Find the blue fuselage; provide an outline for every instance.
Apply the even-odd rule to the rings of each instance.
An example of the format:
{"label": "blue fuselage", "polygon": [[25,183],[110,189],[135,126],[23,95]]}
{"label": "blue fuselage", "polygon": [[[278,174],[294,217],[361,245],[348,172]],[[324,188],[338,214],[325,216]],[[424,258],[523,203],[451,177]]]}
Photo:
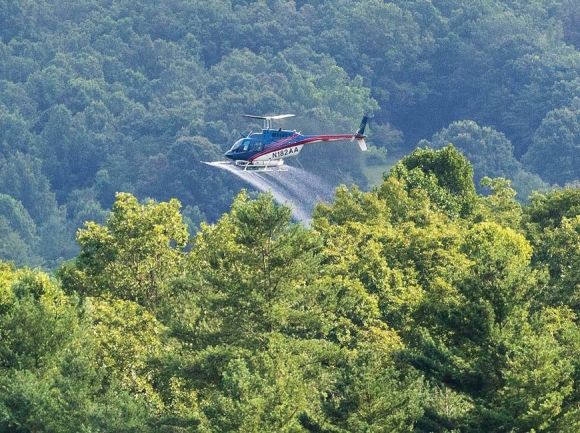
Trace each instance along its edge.
{"label": "blue fuselage", "polygon": [[364,132],[368,118],[364,115],[358,130],[355,134],[303,135],[295,131],[279,129],[271,129],[269,125],[272,119],[286,118],[293,115],[284,115],[271,117],[253,116],[246,115],[246,117],[265,119],[266,125],[261,133],[251,133],[249,136],[236,141],[229,151],[225,153],[225,157],[229,158],[238,166],[251,167],[273,167],[282,165],[285,158],[297,156],[305,145],[315,143],[351,140],[356,140],[362,151],[366,150],[365,137]]}
{"label": "blue fuselage", "polygon": [[247,137],[236,141],[229,151],[225,153],[225,157],[234,160],[250,161],[256,156],[260,154],[268,154],[273,153],[275,159],[277,156],[275,152],[283,152],[287,149],[291,149],[297,144],[304,144],[303,141],[310,137],[299,134],[296,131],[284,130],[263,129],[261,133],[252,133]]}

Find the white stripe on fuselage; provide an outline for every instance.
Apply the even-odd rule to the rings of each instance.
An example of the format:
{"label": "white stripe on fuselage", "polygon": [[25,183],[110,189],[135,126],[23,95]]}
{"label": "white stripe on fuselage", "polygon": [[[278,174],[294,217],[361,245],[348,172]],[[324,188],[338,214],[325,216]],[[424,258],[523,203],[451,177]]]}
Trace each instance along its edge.
{"label": "white stripe on fuselage", "polygon": [[272,152],[265,153],[253,159],[255,161],[265,161],[275,159],[283,159],[289,157],[295,156],[299,154],[303,147],[303,145],[297,145],[293,146],[289,146],[285,148],[271,151]]}

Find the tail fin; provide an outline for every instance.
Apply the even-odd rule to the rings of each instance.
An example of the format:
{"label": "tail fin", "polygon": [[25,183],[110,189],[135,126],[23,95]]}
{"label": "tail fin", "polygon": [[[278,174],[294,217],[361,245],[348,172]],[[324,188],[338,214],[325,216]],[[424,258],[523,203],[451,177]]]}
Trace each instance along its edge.
{"label": "tail fin", "polygon": [[367,124],[368,118],[369,117],[365,115],[362,120],[356,135],[364,135],[364,132]]}
{"label": "tail fin", "polygon": [[351,140],[352,141],[356,140],[359,146],[362,151],[366,151],[367,149],[366,142],[365,144],[364,138],[366,137],[364,134],[368,119],[368,116],[365,115],[362,120],[358,130],[357,131],[353,136]]}

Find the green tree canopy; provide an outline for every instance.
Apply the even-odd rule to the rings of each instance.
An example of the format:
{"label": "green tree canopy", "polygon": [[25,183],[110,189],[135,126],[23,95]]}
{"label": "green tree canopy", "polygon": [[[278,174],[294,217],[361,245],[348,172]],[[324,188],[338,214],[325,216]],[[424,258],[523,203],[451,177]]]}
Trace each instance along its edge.
{"label": "green tree canopy", "polygon": [[423,191],[428,195],[432,204],[437,206],[452,216],[466,216],[472,212],[476,199],[476,193],[473,181],[473,168],[466,158],[451,144],[438,151],[427,149],[418,149],[408,156],[402,159],[391,171],[390,176],[400,179],[405,183],[408,191],[415,189]]}
{"label": "green tree canopy", "polygon": [[513,178],[516,172],[520,170],[520,163],[515,159],[513,145],[503,134],[489,127],[481,127],[473,121],[462,121],[453,123],[433,136],[430,142],[423,141],[418,144],[424,146],[430,146],[436,149],[440,149],[451,143],[469,160],[473,167],[476,185],[484,176],[493,177]]}
{"label": "green tree canopy", "polygon": [[168,280],[179,274],[184,249],[188,240],[188,233],[179,211],[180,205],[177,200],[158,204],[152,201],[142,204],[131,194],[119,193],[111,214],[103,226],[90,221],[85,228],[78,231],[78,239],[81,249],[80,255],[75,262],[63,268],[60,274],[68,288],[75,291],[80,295],[108,297],[134,301],[146,307],[154,308],[168,293]]}
{"label": "green tree canopy", "polygon": [[580,100],[576,100],[571,106],[553,110],[548,113],[537,130],[532,140],[532,144],[523,159],[524,164],[532,171],[537,173],[548,182],[564,186],[566,182],[570,182],[578,178],[578,166],[580,162],[580,140],[579,136],[580,126]]}

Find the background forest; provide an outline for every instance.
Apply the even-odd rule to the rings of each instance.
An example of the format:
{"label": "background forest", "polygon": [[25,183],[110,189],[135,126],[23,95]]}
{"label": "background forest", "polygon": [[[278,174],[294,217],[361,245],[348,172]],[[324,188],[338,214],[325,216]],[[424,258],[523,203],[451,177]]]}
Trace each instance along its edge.
{"label": "background forest", "polygon": [[[114,201],[116,191],[130,192],[140,199],[180,200],[191,229],[203,221],[216,222],[243,185],[228,174],[199,163],[203,160],[218,160],[240,133],[261,127],[241,119],[240,114],[297,113],[290,126],[306,133],[354,131],[364,113],[371,114],[370,141],[376,150],[362,157],[341,144],[308,148],[301,163],[338,185],[355,183],[364,190],[379,183],[380,173],[397,160],[418,146],[440,148],[451,142],[467,156],[474,166],[477,186],[483,176],[508,178],[524,202],[532,191],[575,182],[580,178],[580,55],[575,47],[580,43],[580,6],[576,0],[391,1],[374,0],[252,1],[247,0],[119,1],[1,0],[0,9],[0,256],[18,263],[51,269],[79,253],[74,234],[88,220],[103,222]],[[326,161],[309,167],[310,159]]]}
{"label": "background forest", "polygon": [[[580,73],[580,4],[575,0],[392,1],[368,0],[68,1],[0,0],[0,258],[0,432],[369,431],[580,432],[580,188]],[[240,133],[259,128],[239,115],[297,113],[290,126],[306,132],[354,132],[364,112],[371,116],[367,154],[341,144],[306,148],[301,164],[338,186],[333,201],[316,206],[309,228],[292,221],[291,210],[268,195],[245,191],[243,182],[200,161],[218,160]]]}

